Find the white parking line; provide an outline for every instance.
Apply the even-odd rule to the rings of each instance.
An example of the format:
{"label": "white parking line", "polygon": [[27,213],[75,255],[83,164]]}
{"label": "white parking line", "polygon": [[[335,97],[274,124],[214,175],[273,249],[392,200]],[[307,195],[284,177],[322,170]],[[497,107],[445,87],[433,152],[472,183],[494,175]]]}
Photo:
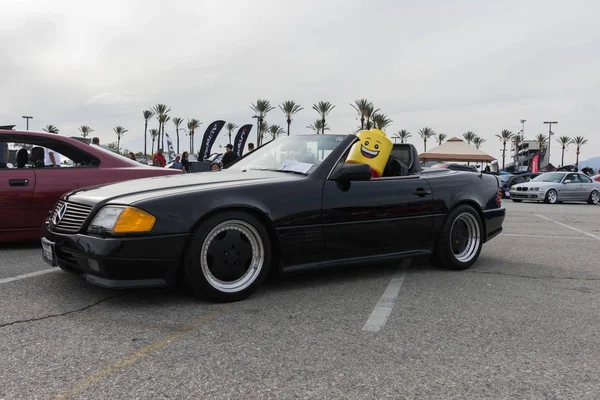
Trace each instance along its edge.
{"label": "white parking line", "polygon": [[537,216],[541,218],[545,219],[549,221],[565,227],[584,234],[594,238],[598,240],[600,240],[600,236],[595,235],[584,231],[579,229],[565,224],[539,214],[534,214]]}
{"label": "white parking line", "polygon": [[53,268],[51,269],[46,269],[26,274],[16,276],[8,278],[0,279],[0,284],[2,284],[20,280],[49,273],[58,271],[61,269],[59,268]]}
{"label": "white parking line", "polygon": [[411,259],[406,259],[402,264],[389,283],[385,291],[376,305],[367,321],[362,329],[364,331],[377,332],[382,329],[391,313],[396,302],[402,284],[406,274],[406,270],[410,264]]}
{"label": "white parking line", "polygon": [[522,234],[518,234],[502,233],[501,236],[525,237],[531,237],[549,239],[565,239],[586,240],[593,240],[593,238],[584,237],[576,236],[566,236],[544,235]]}

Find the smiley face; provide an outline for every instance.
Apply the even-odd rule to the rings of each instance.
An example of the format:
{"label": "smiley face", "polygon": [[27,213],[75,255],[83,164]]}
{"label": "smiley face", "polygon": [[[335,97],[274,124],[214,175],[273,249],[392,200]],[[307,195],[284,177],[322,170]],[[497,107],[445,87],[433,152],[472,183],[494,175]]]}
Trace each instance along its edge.
{"label": "smiley face", "polygon": [[373,140],[369,137],[366,137],[363,145],[361,145],[361,152],[362,156],[368,159],[372,159],[377,157],[378,156],[380,151],[379,150],[381,142],[377,140]]}

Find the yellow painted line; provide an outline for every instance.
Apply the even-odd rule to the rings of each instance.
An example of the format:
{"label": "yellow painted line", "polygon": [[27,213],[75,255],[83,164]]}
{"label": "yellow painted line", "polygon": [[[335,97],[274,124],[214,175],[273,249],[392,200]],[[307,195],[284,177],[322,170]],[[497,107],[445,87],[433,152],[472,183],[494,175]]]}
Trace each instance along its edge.
{"label": "yellow painted line", "polygon": [[141,349],[127,358],[107,366],[91,376],[81,379],[77,384],[52,398],[56,400],[64,399],[81,392],[101,381],[108,376],[113,374],[124,368],[134,364],[142,358],[147,356],[151,353],[166,346],[172,342],[181,338],[193,330],[199,328],[209,322],[217,316],[225,311],[225,308],[220,308],[199,318],[195,323],[184,326],[177,331],[168,335]]}

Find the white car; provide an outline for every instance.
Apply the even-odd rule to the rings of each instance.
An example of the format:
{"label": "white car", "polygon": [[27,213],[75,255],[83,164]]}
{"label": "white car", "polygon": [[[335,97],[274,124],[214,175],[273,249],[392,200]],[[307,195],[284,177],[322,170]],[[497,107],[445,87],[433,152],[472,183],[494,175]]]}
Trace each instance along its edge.
{"label": "white car", "polygon": [[590,177],[582,173],[564,171],[546,172],[527,182],[513,185],[510,191],[510,198],[516,202],[520,202],[524,200],[533,201],[543,201],[547,203],[553,204],[564,201],[584,201],[590,204],[598,204],[600,201],[600,182],[593,181]]}

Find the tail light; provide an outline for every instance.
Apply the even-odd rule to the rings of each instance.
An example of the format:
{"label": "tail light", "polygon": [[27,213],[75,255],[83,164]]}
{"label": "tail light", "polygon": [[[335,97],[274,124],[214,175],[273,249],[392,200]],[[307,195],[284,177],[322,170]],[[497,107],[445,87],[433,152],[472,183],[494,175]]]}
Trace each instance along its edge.
{"label": "tail light", "polygon": [[499,206],[497,207],[501,207],[502,199],[502,188],[498,189],[496,199],[496,204]]}

